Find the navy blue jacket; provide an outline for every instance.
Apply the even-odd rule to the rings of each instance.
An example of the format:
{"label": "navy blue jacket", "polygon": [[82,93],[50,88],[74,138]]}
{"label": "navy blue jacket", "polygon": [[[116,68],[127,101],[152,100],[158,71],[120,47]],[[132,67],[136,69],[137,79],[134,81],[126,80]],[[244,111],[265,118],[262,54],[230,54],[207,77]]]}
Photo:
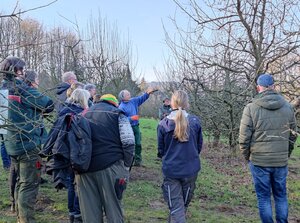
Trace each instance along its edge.
{"label": "navy blue jacket", "polygon": [[46,167],[46,172],[51,175],[53,174],[53,178],[55,186],[55,188],[60,189],[68,186],[66,181],[69,174],[69,169],[70,165],[76,172],[81,173],[86,172],[89,167],[91,159],[92,150],[91,131],[89,123],[87,119],[80,115],[74,115],[74,117],[72,113],[68,113],[62,116],[57,119],[52,128],[49,134],[49,137],[44,145],[43,150],[39,153],[41,157],[49,157]]}
{"label": "navy blue jacket", "polygon": [[59,112],[58,116],[61,117],[69,113],[73,114],[77,114],[81,113],[84,109],[78,105],[77,104],[67,103],[66,102],[66,106],[62,108]]}
{"label": "navy blue jacket", "polygon": [[67,83],[63,82],[64,83],[60,83],[57,87],[56,96],[56,101],[55,108],[58,113],[65,105],[65,102],[67,98],[67,94],[66,96],[67,91],[70,87],[71,85]]}
{"label": "navy blue jacket", "polygon": [[[189,137],[187,142],[180,142],[174,138],[174,134],[175,124],[174,120],[170,119],[170,115],[165,118],[161,120],[157,128],[158,146],[158,156],[162,158],[162,169],[164,176],[172,178],[181,178],[193,176],[199,172],[201,168],[200,159],[199,155],[201,151],[203,141],[202,137],[202,133],[200,121],[198,117],[193,115],[188,114],[187,118],[189,123],[188,127],[188,131]],[[175,111],[170,114],[174,116]]]}

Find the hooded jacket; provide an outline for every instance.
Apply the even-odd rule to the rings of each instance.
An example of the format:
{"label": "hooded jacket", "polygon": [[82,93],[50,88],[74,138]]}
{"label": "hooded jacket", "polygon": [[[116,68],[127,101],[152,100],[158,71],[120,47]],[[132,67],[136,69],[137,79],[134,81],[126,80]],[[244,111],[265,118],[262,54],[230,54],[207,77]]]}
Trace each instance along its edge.
{"label": "hooded jacket", "polygon": [[52,128],[49,134],[48,140],[46,142],[40,154],[41,157],[48,157],[48,160],[46,168],[46,172],[51,175],[53,174],[53,179],[55,186],[55,188],[60,189],[67,186],[67,178],[69,175],[69,167],[71,167],[78,173],[82,173],[86,171],[89,167],[91,159],[92,150],[91,131],[89,123],[87,119],[81,115],[77,115],[73,113],[67,113],[57,119]]}
{"label": "hooded jacket", "polygon": [[50,98],[40,93],[37,89],[30,87],[22,81],[17,79],[13,79],[12,81],[3,80],[1,89],[8,89],[9,93],[8,99],[9,103],[8,118],[7,122],[9,126],[6,137],[6,145],[7,151],[9,155],[16,156],[24,154],[31,150],[41,146],[42,140],[41,136],[42,134],[43,123],[42,114],[43,112],[48,113],[52,111],[54,107],[53,102]]}
{"label": "hooded jacket", "polygon": [[162,157],[162,169],[164,176],[172,178],[179,178],[190,177],[196,175],[200,170],[200,159],[199,155],[202,148],[202,142],[203,144],[201,126],[199,118],[196,116],[185,113],[187,117],[189,125],[188,132],[189,137],[187,142],[180,142],[174,138],[175,123],[173,118],[176,114],[176,111],[174,111],[160,122],[157,128],[158,146],[158,157]]}
{"label": "hooded jacket", "polygon": [[61,109],[58,114],[59,117],[61,117],[69,113],[70,114],[74,114],[72,115],[78,114],[84,111],[84,107],[83,109],[79,104],[71,103],[66,103],[66,106]]}
{"label": "hooded jacket", "polygon": [[255,165],[265,167],[279,167],[286,166],[288,161],[288,157],[292,150],[295,139],[295,137],[290,130],[296,130],[296,123],[292,106],[279,94],[272,90],[268,90],[261,93],[250,103],[244,108],[240,126],[239,139],[240,149],[246,160],[250,160]]}
{"label": "hooded jacket", "polygon": [[57,87],[56,96],[57,94],[56,99],[56,101],[55,108],[58,113],[64,106],[64,104],[67,98],[67,94],[66,96],[67,91],[70,87],[71,85],[67,83],[63,82],[64,83],[60,83]]}

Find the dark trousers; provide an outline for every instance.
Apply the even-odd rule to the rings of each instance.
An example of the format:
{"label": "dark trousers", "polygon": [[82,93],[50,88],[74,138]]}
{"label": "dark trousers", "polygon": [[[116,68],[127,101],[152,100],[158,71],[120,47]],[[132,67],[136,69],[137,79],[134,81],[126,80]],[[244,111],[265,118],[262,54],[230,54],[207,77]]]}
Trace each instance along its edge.
{"label": "dark trousers", "polygon": [[11,162],[10,157],[7,153],[5,145],[3,141],[1,143],[1,155],[3,166],[3,168],[8,169],[10,166]]}
{"label": "dark trousers", "polygon": [[139,125],[135,125],[137,126],[132,126],[133,131],[135,138],[135,163],[137,164],[141,164],[142,160],[142,151],[141,138],[141,134],[140,130]]}
{"label": "dark trousers", "polygon": [[79,201],[77,193],[75,189],[75,175],[73,171],[71,171],[67,180],[68,180],[68,206],[69,214],[72,215],[80,215],[80,210]]}
{"label": "dark trousers", "polygon": [[38,154],[40,150],[37,148],[29,151],[21,155],[15,156],[11,156],[12,165],[16,166],[17,182],[15,192],[16,207],[18,222],[23,223],[35,223],[34,212],[34,207],[36,202],[36,198],[38,193],[40,178],[41,168],[40,170],[41,164],[41,159]]}
{"label": "dark trousers", "polygon": [[195,188],[195,184],[197,177],[197,176],[198,175],[186,178],[176,178],[178,179],[172,178],[164,177],[162,188],[165,201],[168,203],[169,209],[170,210],[168,223],[185,223],[186,221],[186,211],[189,204],[192,199],[194,192]]}
{"label": "dark trousers", "polygon": [[10,166],[9,181],[10,197],[11,202],[14,204],[15,204],[15,191],[17,180],[17,176],[16,167],[15,163],[12,163]]}

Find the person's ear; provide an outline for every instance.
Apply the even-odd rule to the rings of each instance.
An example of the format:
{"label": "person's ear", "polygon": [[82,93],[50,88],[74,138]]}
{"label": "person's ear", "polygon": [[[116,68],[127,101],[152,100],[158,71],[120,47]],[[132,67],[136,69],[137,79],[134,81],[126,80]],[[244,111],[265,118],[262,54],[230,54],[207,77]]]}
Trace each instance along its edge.
{"label": "person's ear", "polygon": [[256,87],[257,92],[260,92],[260,86],[258,84]]}

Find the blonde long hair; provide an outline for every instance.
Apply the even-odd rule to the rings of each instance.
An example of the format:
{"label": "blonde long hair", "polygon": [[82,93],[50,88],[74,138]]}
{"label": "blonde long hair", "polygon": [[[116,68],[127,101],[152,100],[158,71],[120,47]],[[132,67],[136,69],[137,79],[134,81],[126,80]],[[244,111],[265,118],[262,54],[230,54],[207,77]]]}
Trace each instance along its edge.
{"label": "blonde long hair", "polygon": [[171,103],[173,109],[178,109],[178,110],[174,119],[175,124],[174,137],[181,142],[189,141],[188,140],[189,137],[188,132],[188,120],[183,111],[184,110],[189,107],[188,97],[187,93],[185,91],[181,90],[177,90],[172,94]]}

